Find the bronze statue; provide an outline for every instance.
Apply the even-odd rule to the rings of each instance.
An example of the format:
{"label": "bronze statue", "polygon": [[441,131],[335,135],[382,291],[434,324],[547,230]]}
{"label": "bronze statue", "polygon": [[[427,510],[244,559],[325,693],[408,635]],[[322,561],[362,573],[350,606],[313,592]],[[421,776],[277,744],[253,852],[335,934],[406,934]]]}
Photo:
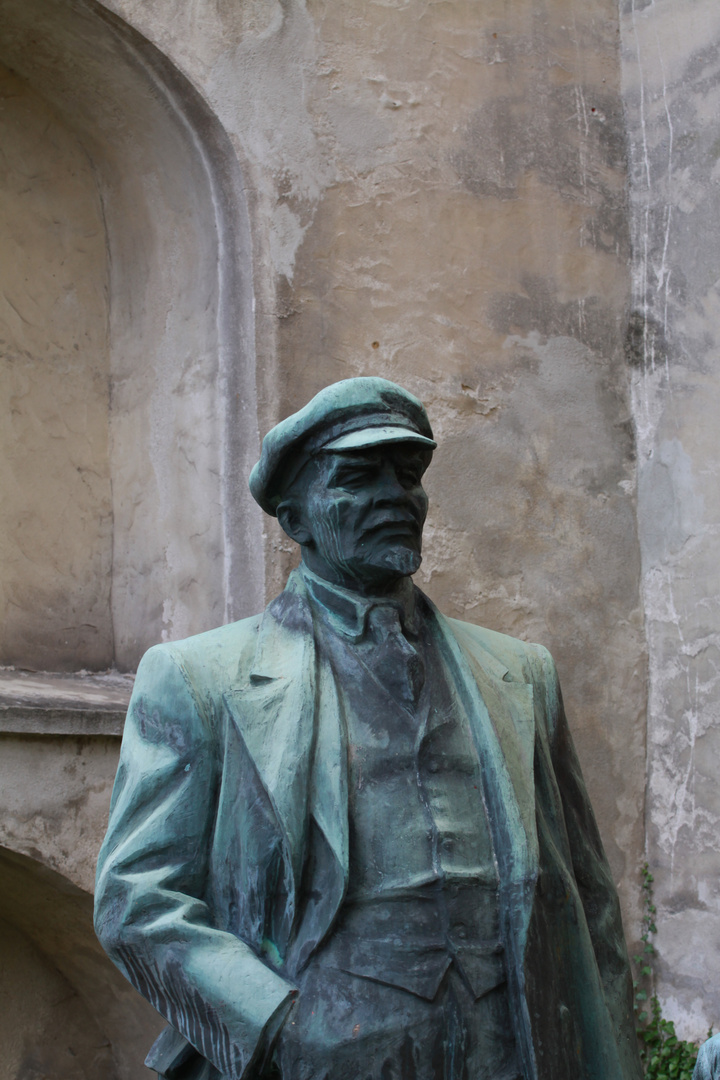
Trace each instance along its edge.
{"label": "bronze statue", "polygon": [[421,483],[435,444],[423,404],[403,389],[380,378],[357,378],[328,387],[267,435],[249,484],[256,500],[301,547],[302,564],[262,615],[148,651],[140,666],[128,716],[107,834],[98,863],[96,931],[114,962],[170,1023],[146,1061],[168,1080],[209,1078],[307,1080],[640,1080],[629,972],[618,901],[567,726],[553,660],[544,648],[441,615],[410,579],[419,566],[427,498]]}
{"label": "bronze statue", "polygon": [[720,1033],[707,1039],[700,1047],[693,1075],[693,1080],[720,1080]]}

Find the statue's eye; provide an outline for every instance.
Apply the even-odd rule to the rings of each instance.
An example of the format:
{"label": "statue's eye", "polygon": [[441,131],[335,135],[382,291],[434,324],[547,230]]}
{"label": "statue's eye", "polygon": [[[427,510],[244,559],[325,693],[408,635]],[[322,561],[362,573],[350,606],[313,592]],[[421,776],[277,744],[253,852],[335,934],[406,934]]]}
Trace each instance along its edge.
{"label": "statue's eye", "polygon": [[359,488],[367,484],[372,469],[360,467],[348,467],[337,472],[333,480],[333,486],[346,488],[351,490]]}
{"label": "statue's eye", "polygon": [[420,484],[422,476],[422,467],[414,465],[404,467],[398,470],[397,474],[400,481],[407,488],[415,487]]}

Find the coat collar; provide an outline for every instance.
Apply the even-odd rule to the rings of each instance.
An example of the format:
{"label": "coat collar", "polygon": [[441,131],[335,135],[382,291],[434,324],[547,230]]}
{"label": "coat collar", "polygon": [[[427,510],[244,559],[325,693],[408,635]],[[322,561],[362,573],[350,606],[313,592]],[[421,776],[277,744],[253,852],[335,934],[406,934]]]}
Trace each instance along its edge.
{"label": "coat collar", "polygon": [[312,618],[307,601],[307,593],[298,571],[292,571],[285,590],[268,605],[261,619],[253,663],[250,672],[250,683],[256,685],[264,681],[291,678],[295,672],[291,657],[299,653],[313,633]]}
{"label": "coat collar", "polygon": [[418,625],[415,598],[416,591],[410,577],[402,578],[391,594],[375,597],[367,597],[346,588],[334,584],[319,577],[303,565],[295,574],[299,574],[306,588],[313,608],[333,632],[355,644],[359,643],[365,636],[369,612],[375,607],[389,605],[398,610],[403,631],[417,635]]}

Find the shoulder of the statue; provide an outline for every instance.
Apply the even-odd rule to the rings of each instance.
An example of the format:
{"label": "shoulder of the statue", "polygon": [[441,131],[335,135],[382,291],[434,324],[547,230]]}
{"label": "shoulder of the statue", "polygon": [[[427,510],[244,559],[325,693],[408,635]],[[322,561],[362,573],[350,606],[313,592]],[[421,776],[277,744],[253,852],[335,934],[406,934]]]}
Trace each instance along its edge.
{"label": "shoulder of the statue", "polygon": [[213,697],[225,689],[246,684],[253,669],[261,639],[265,635],[265,647],[272,646],[272,639],[268,642],[267,637],[276,635],[282,627],[299,628],[312,627],[306,595],[298,575],[292,573],[287,588],[269,604],[265,611],[253,616],[175,641],[155,645],[146,655],[160,658],[162,654],[176,666],[199,688],[201,683]]}
{"label": "shoulder of the statue", "polygon": [[250,671],[255,653],[259,631],[263,618],[263,613],[178,640],[154,645],[145,656],[159,659],[162,655],[195,678],[213,680],[219,685],[225,681],[222,676],[233,678],[246,666]]}
{"label": "shoulder of the statue", "polygon": [[482,664],[488,653],[497,664],[505,668],[512,679],[526,680],[536,678],[539,670],[550,658],[549,653],[542,645],[525,641],[495,630],[473,623],[444,615],[433,604],[433,609],[444,627],[454,636],[460,646],[472,655]]}

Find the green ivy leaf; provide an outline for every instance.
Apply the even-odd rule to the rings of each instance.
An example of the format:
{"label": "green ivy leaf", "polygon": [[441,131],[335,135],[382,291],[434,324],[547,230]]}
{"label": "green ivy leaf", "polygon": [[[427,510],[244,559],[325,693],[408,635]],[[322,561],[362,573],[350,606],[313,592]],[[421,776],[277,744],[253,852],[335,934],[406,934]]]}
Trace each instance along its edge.
{"label": "green ivy leaf", "polygon": [[[664,1018],[657,994],[653,992],[650,997],[651,1010],[641,1009],[640,1003],[648,1000],[648,990],[638,990],[638,978],[632,983],[635,991],[634,1006],[638,1025],[636,1033],[640,1042],[640,1056],[644,1068],[645,1080],[692,1080],[692,1072],[697,1059],[698,1049],[695,1044],[678,1039],[673,1021]],[[649,937],[658,932],[653,917],[656,913],[652,889],[653,877],[646,862],[642,867],[645,913],[642,920],[642,932],[643,952],[633,957],[634,964],[639,968],[639,979],[650,980],[651,989],[653,975],[652,958],[657,953]]]}

